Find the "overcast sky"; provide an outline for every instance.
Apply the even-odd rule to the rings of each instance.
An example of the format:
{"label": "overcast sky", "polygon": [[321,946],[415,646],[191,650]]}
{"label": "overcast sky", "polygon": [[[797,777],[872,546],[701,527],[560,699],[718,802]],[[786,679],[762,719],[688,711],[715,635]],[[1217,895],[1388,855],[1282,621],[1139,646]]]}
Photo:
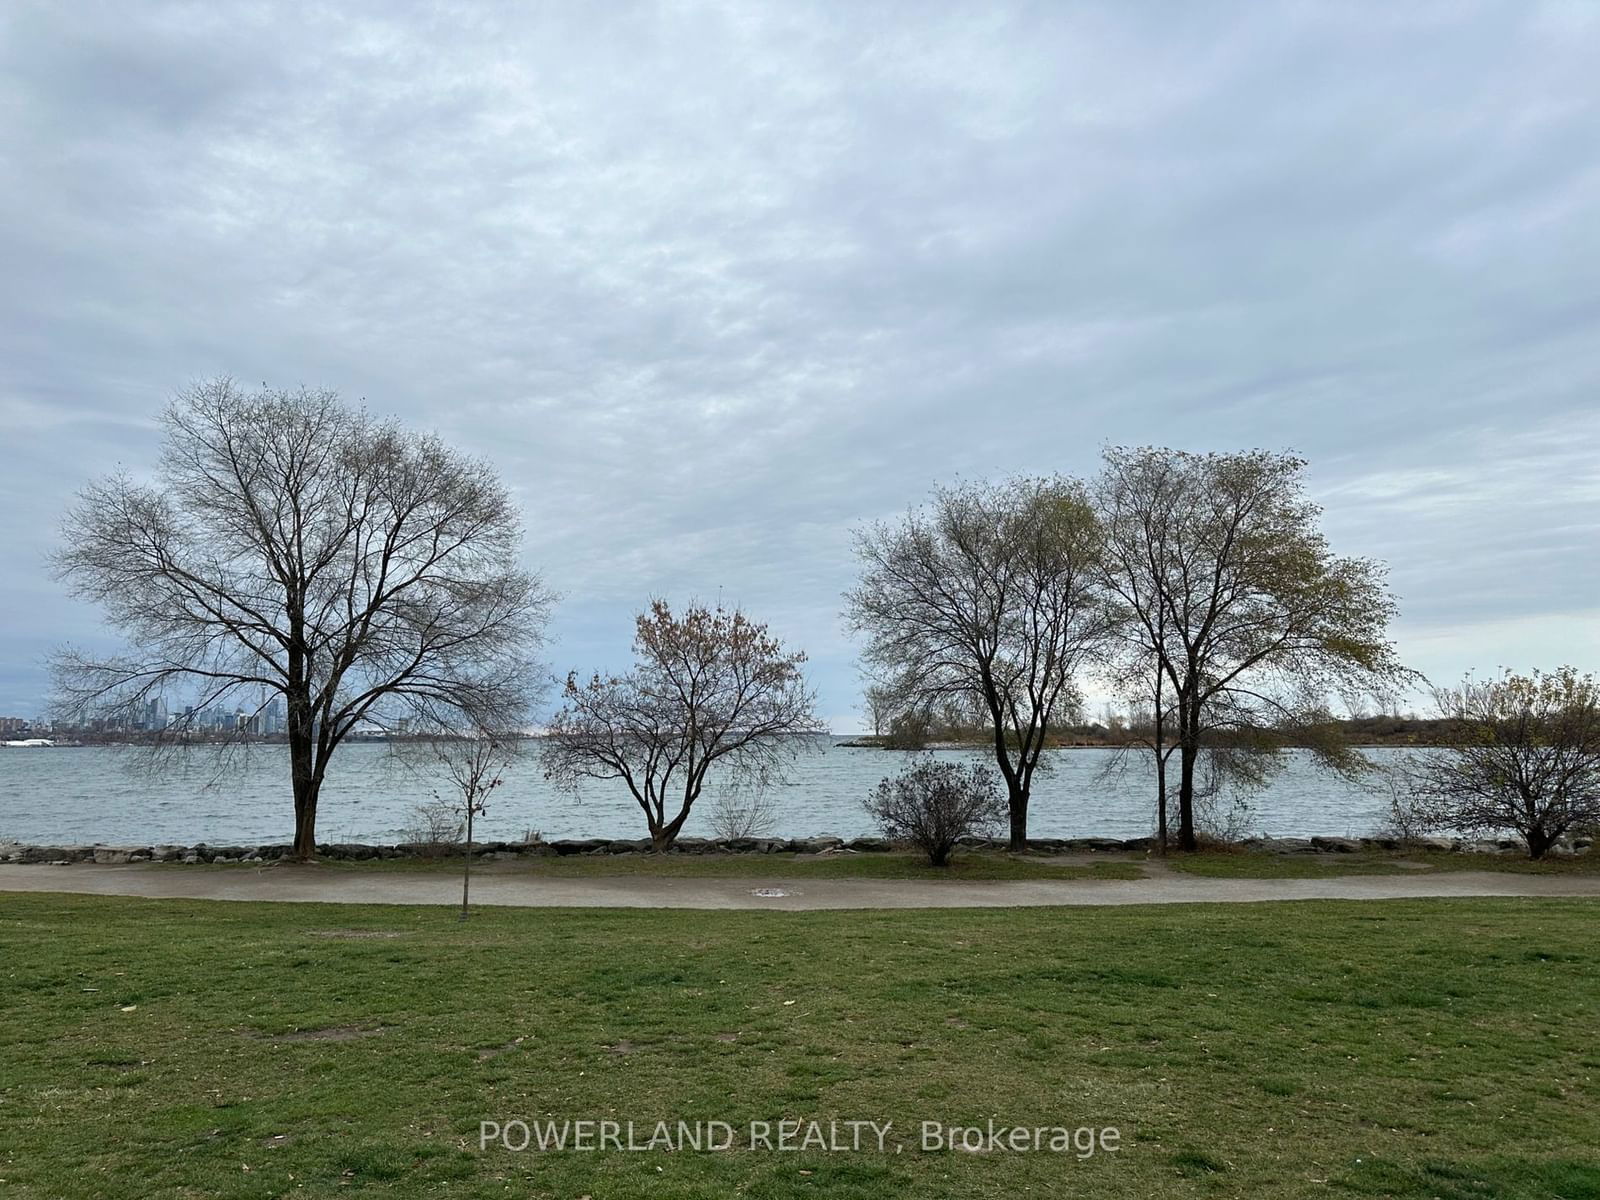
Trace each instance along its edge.
{"label": "overcast sky", "polygon": [[1439,680],[1500,666],[1600,665],[1600,4],[1340,4],[534,4],[515,6],[9,3],[0,25],[0,715],[37,713],[48,686],[39,658],[54,643],[103,639],[95,613],[67,600],[43,564],[62,508],[87,478],[118,466],[147,473],[156,455],[155,415],[176,387],[206,376],[332,387],[494,460],[526,505],[530,560],[565,597],[552,630],[554,667],[621,665],[635,609],[651,594],[736,601],[807,651],[833,727],[859,728],[855,651],[838,620],[853,524],[901,510],[936,482],[1017,472],[1090,472],[1104,442],[1298,449],[1337,550],[1387,559],[1404,614],[1395,632],[1405,659]]}

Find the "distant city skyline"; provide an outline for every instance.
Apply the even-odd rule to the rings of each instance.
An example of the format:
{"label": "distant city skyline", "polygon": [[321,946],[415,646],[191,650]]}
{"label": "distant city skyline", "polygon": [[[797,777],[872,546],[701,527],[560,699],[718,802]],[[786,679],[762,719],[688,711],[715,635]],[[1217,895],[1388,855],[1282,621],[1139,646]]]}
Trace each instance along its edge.
{"label": "distant city skyline", "polygon": [[11,119],[0,125],[0,261],[0,714],[37,717],[46,703],[45,653],[59,642],[112,646],[95,610],[69,598],[46,567],[59,516],[78,487],[109,470],[152,475],[159,409],[176,389],[207,376],[331,387],[494,462],[527,516],[527,559],[559,593],[547,657],[554,674],[625,665],[635,613],[653,596],[737,603],[808,655],[822,715],[839,732],[863,728],[855,649],[838,616],[854,574],[850,530],[922,499],[934,483],[1018,473],[1093,473],[1103,443],[1299,450],[1335,550],[1387,560],[1402,612],[1394,630],[1402,657],[1440,683],[1505,667],[1600,667],[1595,551],[1600,542],[1600,170],[1600,103],[1591,78],[1600,7],[1565,4],[1079,10],[1035,5],[573,8],[466,16],[401,5],[211,10],[156,3],[97,10],[22,2],[0,17],[0,78]]}

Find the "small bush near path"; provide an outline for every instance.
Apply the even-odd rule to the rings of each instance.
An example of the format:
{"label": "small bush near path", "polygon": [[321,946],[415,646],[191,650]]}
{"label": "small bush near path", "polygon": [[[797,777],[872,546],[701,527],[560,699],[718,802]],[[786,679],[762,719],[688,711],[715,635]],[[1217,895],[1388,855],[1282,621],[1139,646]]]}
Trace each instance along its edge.
{"label": "small bush near path", "polygon": [[924,853],[932,866],[944,867],[963,836],[987,836],[1000,828],[1007,816],[1007,807],[997,788],[994,771],[976,765],[966,766],[927,759],[909,766],[896,776],[882,780],[865,805],[889,841],[909,843]]}

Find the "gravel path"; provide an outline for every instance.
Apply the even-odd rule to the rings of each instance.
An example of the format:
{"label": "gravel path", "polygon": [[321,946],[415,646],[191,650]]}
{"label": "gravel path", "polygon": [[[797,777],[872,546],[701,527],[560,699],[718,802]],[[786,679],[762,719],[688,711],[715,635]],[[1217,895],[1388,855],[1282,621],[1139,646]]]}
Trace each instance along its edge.
{"label": "gravel path", "polygon": [[[476,904],[537,907],[614,907],[781,910],[1225,903],[1323,899],[1374,900],[1437,897],[1600,897],[1600,877],[1461,872],[1310,879],[1218,880],[1159,870],[1144,879],[1111,881],[1043,880],[1038,881],[798,880],[781,877],[726,879],[625,877],[556,879],[486,872],[473,876],[472,897]],[[363,871],[302,867],[199,869],[151,865],[77,866],[0,865],[0,891],[58,892],[154,898],[390,904],[458,904],[460,877],[438,872]]]}

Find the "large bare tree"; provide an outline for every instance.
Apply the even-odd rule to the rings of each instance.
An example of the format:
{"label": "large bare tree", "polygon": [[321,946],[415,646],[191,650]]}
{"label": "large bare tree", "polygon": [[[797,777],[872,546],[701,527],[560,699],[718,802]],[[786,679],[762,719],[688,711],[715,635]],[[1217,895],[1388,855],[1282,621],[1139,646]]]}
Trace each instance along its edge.
{"label": "large bare tree", "polygon": [[764,787],[805,744],[802,736],[826,732],[815,713],[815,696],[802,678],[803,653],[785,651],[764,625],[750,620],[742,611],[693,605],[677,616],[659,599],[636,620],[634,669],[622,675],[594,675],[585,683],[570,673],[565,684],[563,706],[551,723],[545,754],[546,777],[573,788],[584,779],[621,780],[644,813],[654,849],[665,850],[676,839],[714,769],[731,782],[750,789]]}
{"label": "large bare tree", "polygon": [[1130,697],[1154,711],[1151,733],[1163,809],[1167,792],[1166,759],[1175,744],[1178,755],[1179,844],[1195,849],[1196,767],[1203,753],[1219,752],[1244,779],[1259,778],[1264,756],[1290,740],[1307,744],[1327,765],[1354,770],[1359,758],[1330,736],[1330,702],[1388,695],[1417,678],[1398,663],[1386,630],[1395,610],[1380,563],[1332,554],[1319,528],[1320,509],[1304,496],[1303,459],[1262,450],[1201,455],[1157,448],[1108,448],[1095,496],[1106,534],[1104,579],[1117,603],[1120,657],[1115,673]]}
{"label": "large bare tree", "polygon": [[[157,480],[145,485],[121,474],[90,485],[67,516],[55,564],[79,595],[97,603],[128,642],[127,652],[109,658],[66,649],[55,657],[60,707],[77,719],[124,716],[152,698],[189,698],[195,711],[218,705],[263,706],[264,695],[284,699],[294,810],[294,853],[304,859],[314,854],[318,797],[331,758],[357,725],[410,705],[465,713],[474,725],[499,730],[525,700],[532,651],[541,639],[550,598],[540,581],[518,564],[522,526],[515,505],[489,465],[449,449],[437,438],[374,419],[326,390],[246,391],[224,378],[184,390],[164,413],[165,438]],[[168,735],[187,733],[181,718]]]}
{"label": "large bare tree", "polygon": [[860,582],[846,597],[848,621],[867,638],[866,657],[890,694],[917,711],[949,702],[984,721],[1007,792],[1011,848],[1025,848],[1030,788],[1052,725],[1080,707],[1075,675],[1103,646],[1108,628],[1106,608],[1097,586],[1100,531],[1082,484],[1067,478],[1017,478],[994,484],[975,483],[936,490],[927,508],[914,508],[899,521],[871,525],[857,535],[856,550],[863,566]]}
{"label": "large bare tree", "polygon": [[1600,824],[1600,687],[1592,677],[1565,666],[1553,672],[1519,675],[1509,672],[1490,680],[1467,679],[1457,686],[1435,689],[1434,698],[1441,721],[1437,745],[1411,753],[1404,761],[1399,774],[1411,787],[1412,816],[1422,827],[1469,832],[1514,830],[1526,842],[1531,858],[1540,859],[1566,832]]}

